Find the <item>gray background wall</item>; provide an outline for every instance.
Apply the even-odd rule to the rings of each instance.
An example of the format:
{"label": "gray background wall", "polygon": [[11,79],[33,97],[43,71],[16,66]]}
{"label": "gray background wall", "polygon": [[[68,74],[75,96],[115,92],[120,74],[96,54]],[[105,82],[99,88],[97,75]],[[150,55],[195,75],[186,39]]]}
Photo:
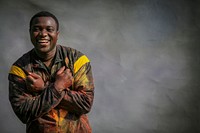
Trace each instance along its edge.
{"label": "gray background wall", "polygon": [[89,114],[90,121],[94,133],[172,133],[195,133],[199,132],[200,123],[199,122],[199,91],[200,84],[199,80],[200,72],[200,48],[199,44],[200,40],[200,2],[197,0],[54,0],[18,0],[0,0],[0,43],[1,47],[0,58],[1,63],[0,68],[1,75],[0,78],[0,133],[25,133],[25,126],[17,118],[12,110],[8,100],[8,87],[7,74],[12,63],[24,53],[32,48],[29,37],[29,21],[33,14],[39,11],[44,10],[50,11],[57,16],[60,22],[60,34],[59,43],[63,45],[75,48],[86,54],[91,60],[96,87],[94,103],[92,110]]}

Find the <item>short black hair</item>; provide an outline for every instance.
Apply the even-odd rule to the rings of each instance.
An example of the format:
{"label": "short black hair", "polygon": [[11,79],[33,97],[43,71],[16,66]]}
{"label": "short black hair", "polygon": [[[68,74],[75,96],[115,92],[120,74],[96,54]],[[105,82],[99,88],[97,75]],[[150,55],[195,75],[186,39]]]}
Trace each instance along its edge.
{"label": "short black hair", "polygon": [[52,17],[55,21],[57,25],[57,32],[59,29],[59,24],[58,19],[55,17],[56,16],[51,13],[47,11],[42,11],[37,13],[31,18],[30,23],[29,25],[31,30],[31,26],[32,24],[34,19],[38,17]]}

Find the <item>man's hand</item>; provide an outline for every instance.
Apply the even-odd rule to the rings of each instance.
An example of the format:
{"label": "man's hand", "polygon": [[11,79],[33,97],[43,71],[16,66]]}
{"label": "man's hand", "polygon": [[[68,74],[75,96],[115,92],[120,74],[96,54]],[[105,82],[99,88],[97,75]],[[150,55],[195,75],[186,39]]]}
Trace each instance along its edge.
{"label": "man's hand", "polygon": [[70,70],[71,69],[66,69],[65,71],[65,66],[64,66],[60,68],[56,74],[56,79],[54,84],[55,88],[59,91],[61,91],[65,89],[66,89],[71,86],[73,82],[73,78],[71,73]]}
{"label": "man's hand", "polygon": [[29,72],[29,74],[26,79],[26,82],[28,89],[34,92],[38,92],[44,90],[44,85],[45,87],[44,82],[41,76],[36,74],[37,73],[33,73]]}

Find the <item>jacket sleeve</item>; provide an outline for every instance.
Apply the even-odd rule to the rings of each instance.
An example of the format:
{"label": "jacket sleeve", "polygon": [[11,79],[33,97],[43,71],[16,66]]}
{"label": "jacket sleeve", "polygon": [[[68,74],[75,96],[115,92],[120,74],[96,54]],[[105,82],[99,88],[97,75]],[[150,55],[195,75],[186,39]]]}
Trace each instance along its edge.
{"label": "jacket sleeve", "polygon": [[79,115],[88,113],[90,110],[93,102],[94,94],[94,85],[93,80],[91,67],[90,62],[88,62],[86,63],[81,65],[81,67],[77,70],[75,70],[74,81],[74,85],[72,88],[72,90],[70,89],[67,90],[63,99],[59,105],[61,107],[72,113],[79,114]]}
{"label": "jacket sleeve", "polygon": [[[58,105],[59,101],[60,102],[64,95],[64,91],[63,94],[56,91],[53,85],[54,84],[51,84],[42,91],[39,95],[35,96],[34,96],[29,92],[28,91],[26,87],[25,81],[23,78],[12,73],[9,73],[8,80],[9,78],[9,99],[13,109],[15,113],[18,117],[23,123],[27,123],[37,118],[46,113],[51,109]],[[15,74],[17,74],[21,71],[17,71],[19,72]]]}

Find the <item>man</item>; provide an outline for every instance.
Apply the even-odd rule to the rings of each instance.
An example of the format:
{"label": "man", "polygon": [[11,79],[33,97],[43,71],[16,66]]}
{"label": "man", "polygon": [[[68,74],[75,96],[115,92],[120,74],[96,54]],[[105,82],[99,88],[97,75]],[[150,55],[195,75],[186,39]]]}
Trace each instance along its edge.
{"label": "man", "polygon": [[26,124],[26,132],[29,133],[92,133],[91,128],[86,114],[90,111],[93,102],[94,90],[93,78],[89,59],[82,53],[74,49],[56,44],[59,33],[59,24],[57,19],[53,14],[43,11],[36,14],[31,18],[30,25],[30,36],[34,48],[18,59],[11,67],[9,74],[9,99],[15,113],[22,122]]}

